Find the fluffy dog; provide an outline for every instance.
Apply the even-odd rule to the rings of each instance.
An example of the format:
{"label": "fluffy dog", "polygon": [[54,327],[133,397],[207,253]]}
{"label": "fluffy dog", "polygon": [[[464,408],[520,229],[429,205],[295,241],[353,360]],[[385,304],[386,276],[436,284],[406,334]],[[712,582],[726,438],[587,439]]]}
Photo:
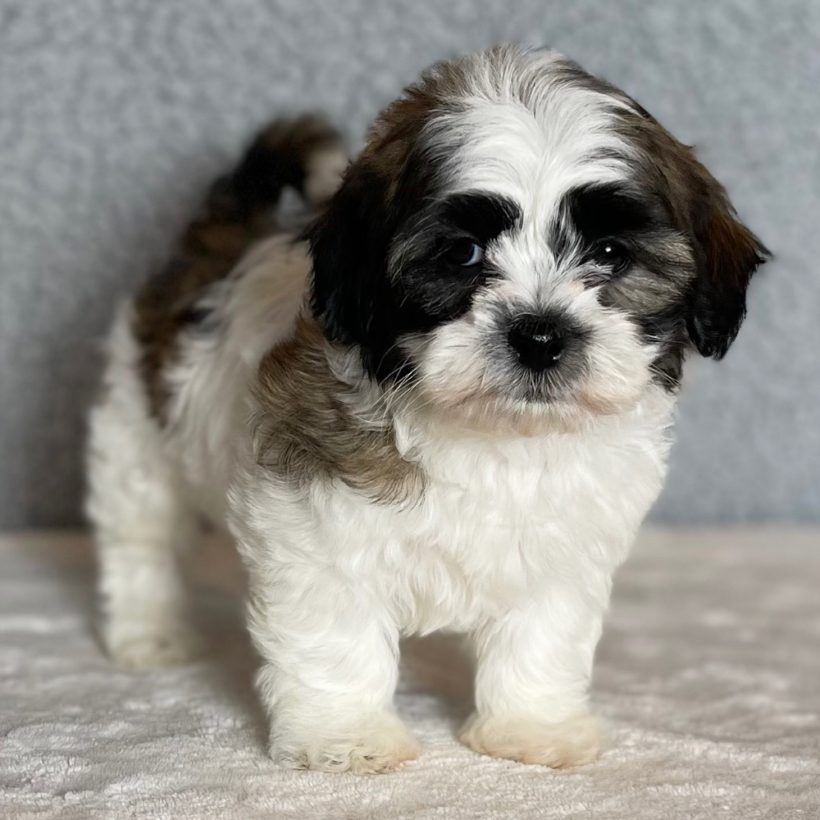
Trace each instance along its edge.
{"label": "fluffy dog", "polygon": [[[196,652],[176,554],[195,537],[200,515],[229,526],[249,574],[248,624],[261,660],[257,689],[271,720],[270,754],[287,765],[325,770],[385,771],[417,756],[418,745],[392,710],[400,636],[449,629],[468,634],[476,655],[475,709],[460,738],[477,752],[560,768],[594,760],[601,732],[588,710],[589,675],[613,576],[663,483],[672,417],[684,360],[690,351],[721,359],[734,339],[744,315],[747,284],[767,251],[738,220],[722,186],[634,100],[556,53],[503,46],[435,66],[376,119],[362,154],[349,165],[334,130],[316,117],[276,123],[261,134],[234,172],[214,185],[201,216],[187,229],[175,261],[122,308],[110,338],[104,395],[91,417],[89,514],[96,527],[106,647],[115,659],[134,668],[181,661]],[[276,229],[273,212],[285,185],[297,189],[317,213],[299,237]]]}

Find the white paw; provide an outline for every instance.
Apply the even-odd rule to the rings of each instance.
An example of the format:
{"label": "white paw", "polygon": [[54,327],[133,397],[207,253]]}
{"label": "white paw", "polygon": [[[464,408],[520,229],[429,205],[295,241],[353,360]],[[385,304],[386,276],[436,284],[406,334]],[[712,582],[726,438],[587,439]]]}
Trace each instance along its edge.
{"label": "white paw", "polygon": [[587,713],[556,723],[546,723],[533,718],[500,715],[494,716],[481,716],[475,713],[463,727],[460,738],[463,743],[478,753],[533,764],[538,764],[556,768],[569,768],[590,763],[598,757],[604,744],[604,733],[598,719]]}
{"label": "white paw", "polygon": [[326,772],[364,774],[390,772],[400,767],[403,763],[417,758],[420,752],[420,745],[409,733],[399,719],[387,712],[367,717],[348,727],[325,726],[309,732],[274,731],[271,741],[271,755],[276,762],[289,768],[318,770]]}
{"label": "white paw", "polygon": [[148,624],[129,624],[128,628],[113,628],[110,624],[105,630],[104,636],[106,646],[112,659],[124,668],[136,670],[178,665],[190,662],[205,654],[206,644],[198,632],[185,623],[175,620]]}

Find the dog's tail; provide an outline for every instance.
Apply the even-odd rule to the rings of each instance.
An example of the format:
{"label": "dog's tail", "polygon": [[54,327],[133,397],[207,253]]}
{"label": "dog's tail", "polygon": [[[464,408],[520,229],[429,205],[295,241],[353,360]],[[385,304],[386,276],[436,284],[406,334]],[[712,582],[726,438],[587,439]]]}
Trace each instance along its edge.
{"label": "dog's tail", "polygon": [[276,231],[275,208],[285,187],[293,187],[313,209],[335,193],[348,160],[338,132],[320,117],[311,115],[289,120],[276,120],[260,132],[233,171],[216,181],[208,192],[198,215],[187,227],[178,241],[169,264],[144,284],[135,297],[134,332],[142,350],[141,367],[149,389],[149,398],[157,416],[162,417],[166,391],[161,375],[173,348],[173,341],[182,327],[198,321],[201,315],[200,300],[209,287],[227,276],[253,242]]}
{"label": "dog's tail", "polygon": [[234,171],[215,185],[212,194],[220,203],[228,203],[243,218],[251,217],[256,209],[268,208],[277,203],[284,187],[292,187],[301,194],[308,204],[316,207],[332,195],[338,186],[347,160],[338,132],[324,119],[315,115],[307,115],[291,120],[276,120],[259,133]]}
{"label": "dog's tail", "polygon": [[249,244],[272,229],[272,214],[286,186],[295,189],[312,209],[318,207],[333,194],[340,183],[347,159],[339,133],[324,119],[315,115],[305,115],[291,120],[275,120],[257,135],[234,170],[216,181],[207,194],[198,218],[189,225],[182,237],[179,250],[185,256],[211,256],[236,260]]}

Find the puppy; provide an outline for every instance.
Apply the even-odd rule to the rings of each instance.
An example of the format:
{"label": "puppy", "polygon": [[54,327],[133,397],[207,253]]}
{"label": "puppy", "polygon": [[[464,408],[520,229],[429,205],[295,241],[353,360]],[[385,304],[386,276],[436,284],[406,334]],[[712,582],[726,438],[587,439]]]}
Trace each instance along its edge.
{"label": "puppy", "polygon": [[[555,53],[502,46],[433,67],[377,118],[362,154],[349,166],[334,129],[314,117],[274,124],[261,134],[234,172],[214,186],[201,217],[187,229],[174,262],[121,309],[110,336],[104,395],[91,417],[89,514],[96,528],[106,648],[118,662],[137,668],[182,661],[197,652],[177,561],[203,514],[232,532],[249,574],[248,625],[261,659],[257,690],[270,718],[270,752],[282,764],[329,771],[380,772],[416,757],[420,749],[392,709],[400,636],[448,629],[468,634],[476,655],[475,711],[460,733],[463,742],[479,753],[554,767],[582,765],[599,754],[601,732],[587,705],[591,667],[613,576],[663,483],[676,395],[688,352],[719,359],[728,351],[744,316],[747,283],[767,254],[759,240],[739,222],[723,188],[694,157],[631,98]],[[300,237],[277,230],[272,215],[284,186],[297,189],[317,215]]]}

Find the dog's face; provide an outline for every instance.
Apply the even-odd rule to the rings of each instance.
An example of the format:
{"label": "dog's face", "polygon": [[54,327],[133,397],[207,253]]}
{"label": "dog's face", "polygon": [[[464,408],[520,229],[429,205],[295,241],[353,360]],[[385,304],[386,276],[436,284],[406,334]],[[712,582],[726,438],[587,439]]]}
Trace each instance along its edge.
{"label": "dog's face", "polygon": [[350,168],[342,186],[310,234],[314,265],[314,309],[328,339],[356,348],[368,373],[385,386],[416,391],[432,406],[490,418],[501,415],[574,418],[580,414],[614,413],[632,407],[653,380],[673,389],[679,380],[684,351],[693,345],[701,354],[721,358],[733,340],[744,315],[746,285],[766,250],[736,218],[724,190],[692,155],[631,99],[555,54],[502,47],[435,68],[378,118],[364,153]]}

